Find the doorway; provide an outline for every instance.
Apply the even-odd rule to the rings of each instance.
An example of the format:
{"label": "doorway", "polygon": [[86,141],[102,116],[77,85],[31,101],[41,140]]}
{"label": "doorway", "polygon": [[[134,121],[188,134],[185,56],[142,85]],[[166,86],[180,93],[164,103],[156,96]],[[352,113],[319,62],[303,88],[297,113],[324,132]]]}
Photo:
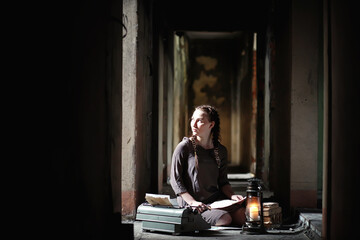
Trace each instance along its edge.
{"label": "doorway", "polygon": [[[159,63],[161,70],[169,79],[160,81],[160,83],[167,83],[161,85],[159,103],[161,103],[160,110],[166,103],[166,117],[160,115],[159,129],[162,129],[159,152],[159,164],[163,167],[162,171],[164,183],[169,181],[172,151],[184,136],[191,136],[189,121],[195,106],[209,104],[217,107],[221,121],[221,143],[228,149],[229,173],[244,174],[255,176],[256,172],[257,134],[258,102],[258,80],[265,77],[258,78],[257,61],[257,40],[256,33],[243,31],[225,32],[183,31],[175,31],[169,40],[169,44],[163,49],[174,49],[171,54],[164,53],[163,63]],[[169,62],[171,66],[167,65],[164,59],[170,56]],[[168,124],[166,130],[163,126],[165,120]]]}

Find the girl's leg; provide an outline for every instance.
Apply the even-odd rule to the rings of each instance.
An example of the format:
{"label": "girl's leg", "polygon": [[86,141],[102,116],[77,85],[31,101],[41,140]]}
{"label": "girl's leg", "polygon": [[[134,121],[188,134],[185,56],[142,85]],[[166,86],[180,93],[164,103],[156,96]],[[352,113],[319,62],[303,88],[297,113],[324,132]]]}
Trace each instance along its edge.
{"label": "girl's leg", "polygon": [[226,226],[231,224],[232,220],[232,218],[230,214],[229,213],[225,213],[227,214],[222,215],[218,221],[216,222],[216,226]]}
{"label": "girl's leg", "polygon": [[243,207],[241,208],[240,208],[232,212],[230,212],[230,213],[232,220],[232,224],[240,227],[244,224],[246,220],[245,213],[245,208]]}

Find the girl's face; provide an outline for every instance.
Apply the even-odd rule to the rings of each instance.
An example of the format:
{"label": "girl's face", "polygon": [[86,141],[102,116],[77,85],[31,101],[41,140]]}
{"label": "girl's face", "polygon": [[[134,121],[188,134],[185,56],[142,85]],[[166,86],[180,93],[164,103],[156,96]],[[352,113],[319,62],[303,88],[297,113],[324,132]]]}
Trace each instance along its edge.
{"label": "girl's face", "polygon": [[215,123],[216,122],[212,121],[210,123],[207,113],[199,109],[196,109],[193,114],[192,116],[190,125],[191,125],[192,132],[194,136],[207,137],[209,136],[213,127]]}

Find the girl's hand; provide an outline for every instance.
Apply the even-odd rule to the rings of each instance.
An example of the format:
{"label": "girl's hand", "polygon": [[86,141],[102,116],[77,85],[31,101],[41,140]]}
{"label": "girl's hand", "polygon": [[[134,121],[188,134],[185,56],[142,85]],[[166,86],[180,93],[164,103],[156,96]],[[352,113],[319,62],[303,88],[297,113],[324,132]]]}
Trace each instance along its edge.
{"label": "girl's hand", "polygon": [[189,205],[191,207],[201,213],[209,209],[209,207],[203,203],[201,202],[196,201],[188,192],[185,192],[181,194],[181,196]]}
{"label": "girl's hand", "polygon": [[244,198],[242,195],[232,195],[231,198],[231,200],[240,201]]}
{"label": "girl's hand", "polygon": [[191,203],[191,207],[194,208],[196,208],[198,212],[202,213],[203,212],[209,209],[209,207],[205,204],[201,202],[195,201]]}

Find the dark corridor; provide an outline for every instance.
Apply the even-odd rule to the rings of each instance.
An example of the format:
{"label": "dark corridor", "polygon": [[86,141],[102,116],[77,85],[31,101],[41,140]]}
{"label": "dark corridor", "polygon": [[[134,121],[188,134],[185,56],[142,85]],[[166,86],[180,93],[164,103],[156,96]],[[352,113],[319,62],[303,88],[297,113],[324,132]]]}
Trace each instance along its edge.
{"label": "dark corridor", "polygon": [[[267,91],[266,79],[259,78],[269,76],[270,106],[261,105],[267,95],[257,95],[258,112],[256,146],[265,146],[257,149],[256,160],[269,158],[269,165],[264,161],[256,169],[269,169],[268,173],[262,171],[255,173],[267,180],[277,200],[290,213],[295,207],[316,206],[318,201],[317,168],[323,169],[322,202],[323,232],[326,239],[340,239],[351,238],[358,215],[358,208],[352,208],[358,199],[354,191],[359,183],[359,115],[353,107],[359,103],[359,84],[356,64],[359,60],[359,36],[353,34],[360,28],[357,9],[351,1],[336,0],[310,1],[263,0],[253,1],[235,1],[212,2],[208,1],[124,0],[50,2],[17,6],[13,8],[20,11],[9,18],[11,35],[16,37],[14,49],[20,51],[11,54],[14,66],[15,85],[12,97],[18,104],[10,109],[19,114],[20,123],[15,127],[21,132],[13,135],[12,145],[16,146],[13,155],[17,161],[19,152],[29,165],[20,168],[27,178],[10,189],[19,193],[21,202],[16,207],[26,213],[13,211],[14,234],[60,239],[69,238],[106,239],[123,237],[125,226],[121,224],[121,215],[134,212],[137,205],[143,201],[144,193],[158,189],[162,182],[158,177],[163,165],[159,163],[174,143],[174,136],[168,137],[159,127],[160,121],[165,126],[172,126],[166,104],[161,105],[157,97],[164,93],[157,87],[173,77],[173,36],[176,31],[213,32],[257,32],[258,45],[257,70],[258,89]],[[323,140],[319,144],[318,111],[319,96],[323,96]],[[318,147],[323,149],[323,166],[319,166]],[[265,118],[262,113],[270,116],[268,124],[258,121]],[[130,136],[122,132],[127,129],[134,134]],[[18,16],[30,16],[19,22]],[[169,142],[163,141],[158,136],[165,136]],[[123,182],[129,183],[129,189],[122,186]],[[122,21],[126,9],[127,21]],[[127,126],[139,126],[134,131]],[[323,95],[318,94],[320,85],[322,90]],[[128,48],[134,51],[128,56]],[[17,83],[20,78],[25,85]],[[26,141],[19,137],[25,134]],[[124,202],[129,208],[122,208]],[[125,71],[129,66],[132,71]]]}

